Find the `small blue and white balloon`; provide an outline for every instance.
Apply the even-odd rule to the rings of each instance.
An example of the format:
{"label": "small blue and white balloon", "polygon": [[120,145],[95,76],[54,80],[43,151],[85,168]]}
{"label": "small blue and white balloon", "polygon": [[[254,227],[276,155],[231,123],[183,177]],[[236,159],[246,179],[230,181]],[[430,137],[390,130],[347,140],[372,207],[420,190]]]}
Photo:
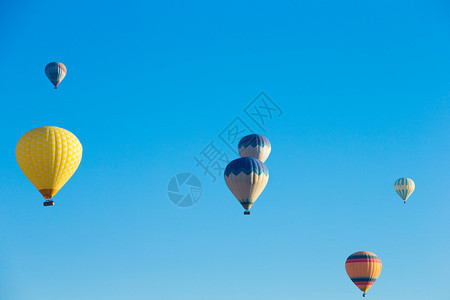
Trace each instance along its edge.
{"label": "small blue and white balloon", "polygon": [[397,193],[404,201],[406,204],[406,200],[410,197],[413,192],[415,188],[415,184],[413,180],[409,178],[400,178],[395,181],[394,188]]}
{"label": "small blue and white balloon", "polygon": [[271,145],[269,140],[265,137],[261,135],[257,134],[252,134],[246,136],[241,139],[238,145],[238,150],[241,157],[251,157],[259,160],[263,162],[267,159],[271,151]]}
{"label": "small blue and white balloon", "polygon": [[248,215],[251,207],[265,188],[269,178],[269,173],[267,168],[264,163],[257,159],[249,157],[244,157],[232,161],[228,164],[224,172],[225,182],[230,190],[240,203],[246,210],[244,214]]}

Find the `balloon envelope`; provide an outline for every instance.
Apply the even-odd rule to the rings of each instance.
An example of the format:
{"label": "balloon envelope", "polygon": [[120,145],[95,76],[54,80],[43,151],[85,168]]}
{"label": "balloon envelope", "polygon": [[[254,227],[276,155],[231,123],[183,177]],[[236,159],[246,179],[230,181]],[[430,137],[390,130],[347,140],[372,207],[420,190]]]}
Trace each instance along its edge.
{"label": "balloon envelope", "polygon": [[263,162],[267,159],[271,151],[271,145],[269,140],[265,137],[261,135],[257,134],[253,134],[246,136],[241,139],[238,145],[238,150],[241,157],[251,157],[259,160]]}
{"label": "balloon envelope", "polygon": [[16,158],[20,168],[26,176],[41,193],[45,199],[51,199],[70,178],[74,173],[80,164],[82,155],[82,148],[81,144],[75,135],[64,129],[51,126],[45,126],[30,130],[21,137],[16,146]]}
{"label": "balloon envelope", "polygon": [[373,253],[366,251],[361,251],[354,253],[347,258],[345,265],[346,271],[348,275],[355,285],[365,294],[373,284],[376,280],[381,272],[382,266],[381,262],[377,255]]}
{"label": "balloon envelope", "polygon": [[227,186],[244,208],[248,210],[253,204],[265,188],[269,178],[269,173],[267,167],[260,161],[256,159],[248,157],[244,157],[231,161],[225,169],[224,175]]}
{"label": "balloon envelope", "polygon": [[400,197],[406,202],[406,201],[413,192],[415,188],[415,184],[412,179],[408,178],[400,178],[395,181],[395,182],[394,186],[395,190]]}
{"label": "balloon envelope", "polygon": [[48,78],[53,84],[55,88],[56,88],[66,75],[67,71],[65,65],[59,62],[52,62],[46,65],[45,72]]}

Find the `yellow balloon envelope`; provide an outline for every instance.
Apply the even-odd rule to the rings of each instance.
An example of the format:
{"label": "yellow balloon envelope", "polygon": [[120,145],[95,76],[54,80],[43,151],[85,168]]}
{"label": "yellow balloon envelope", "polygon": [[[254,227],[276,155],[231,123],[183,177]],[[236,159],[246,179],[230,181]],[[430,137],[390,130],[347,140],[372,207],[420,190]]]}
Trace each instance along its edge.
{"label": "yellow balloon envelope", "polygon": [[30,130],[21,137],[16,147],[16,158],[19,166],[25,175],[41,193],[45,199],[51,199],[72,176],[80,164],[82,155],[82,145],[75,135],[64,129],[51,126],[45,126]]}
{"label": "yellow balloon envelope", "polygon": [[369,289],[374,283],[380,274],[382,267],[381,261],[378,256],[373,253],[366,251],[360,251],[355,253],[354,253],[347,258],[345,265],[346,271],[348,275],[355,285],[364,293],[363,295],[365,298],[366,293]]}

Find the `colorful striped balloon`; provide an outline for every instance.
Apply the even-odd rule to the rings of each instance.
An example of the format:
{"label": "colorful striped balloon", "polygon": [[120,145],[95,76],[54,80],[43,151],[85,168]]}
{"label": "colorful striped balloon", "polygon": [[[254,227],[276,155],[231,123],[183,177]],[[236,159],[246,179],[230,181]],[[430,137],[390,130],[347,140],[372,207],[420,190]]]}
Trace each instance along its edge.
{"label": "colorful striped balloon", "polygon": [[64,78],[66,76],[67,70],[64,64],[63,64],[59,62],[52,62],[48,64],[47,65],[45,69],[45,73],[50,81],[53,83],[55,90],[59,84]]}
{"label": "colorful striped balloon", "polygon": [[348,275],[355,285],[364,293],[363,295],[365,298],[366,293],[376,280],[381,272],[382,266],[381,262],[377,255],[373,253],[366,251],[361,251],[354,253],[347,258],[345,265],[346,271]]}
{"label": "colorful striped balloon", "polygon": [[395,181],[395,182],[394,186],[395,190],[400,197],[404,200],[404,204],[406,201],[413,192],[415,188],[415,184],[412,179],[408,178],[400,178]]}
{"label": "colorful striped balloon", "polygon": [[271,151],[271,145],[269,140],[265,137],[261,135],[257,134],[252,134],[246,136],[241,139],[238,145],[238,150],[241,157],[252,157],[259,160],[263,162],[267,159]]}
{"label": "colorful striped balloon", "polygon": [[224,172],[225,181],[228,187],[240,203],[240,204],[247,210],[243,213],[247,215],[251,213],[248,211],[264,189],[269,179],[269,173],[267,167],[259,160],[249,157],[244,157],[232,161],[228,164]]}

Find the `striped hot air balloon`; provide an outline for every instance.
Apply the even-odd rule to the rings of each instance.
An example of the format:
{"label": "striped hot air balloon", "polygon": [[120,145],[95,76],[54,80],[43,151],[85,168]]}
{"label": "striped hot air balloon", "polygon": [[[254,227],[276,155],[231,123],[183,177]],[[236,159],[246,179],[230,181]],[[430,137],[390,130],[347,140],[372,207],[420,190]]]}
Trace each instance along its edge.
{"label": "striped hot air balloon", "polygon": [[53,83],[55,90],[59,84],[64,78],[66,76],[67,70],[64,64],[63,64],[59,62],[52,62],[46,65],[45,72],[48,79]]}
{"label": "striped hot air balloon", "polygon": [[264,189],[269,179],[269,173],[267,167],[259,160],[249,157],[243,157],[230,162],[226,168],[224,173],[225,181],[228,187],[233,194],[244,208],[246,211],[244,212],[245,216],[250,214],[249,210]]}
{"label": "striped hot air balloon", "polygon": [[20,168],[26,176],[39,191],[47,201],[44,202],[44,206],[53,205],[53,201],[50,200],[70,178],[74,173],[80,164],[82,155],[82,147],[80,142],[74,134],[64,129],[51,126],[44,126],[29,131],[22,136],[18,142],[16,148],[16,158]]}
{"label": "striped hot air balloon", "polygon": [[361,251],[354,253],[347,258],[345,265],[346,271],[348,275],[354,284],[363,292],[363,296],[365,297],[366,293],[376,280],[381,272],[382,266],[381,262],[377,255],[373,253],[366,251]]}
{"label": "striped hot air balloon", "polygon": [[413,192],[415,188],[415,184],[412,179],[408,178],[400,178],[395,181],[395,182],[394,186],[395,190],[400,197],[404,200],[404,204],[406,201]]}
{"label": "striped hot air balloon", "polygon": [[261,135],[257,134],[252,134],[246,136],[241,139],[238,145],[238,150],[241,157],[252,157],[259,160],[263,162],[267,159],[271,151],[271,145],[269,140],[265,137]]}

